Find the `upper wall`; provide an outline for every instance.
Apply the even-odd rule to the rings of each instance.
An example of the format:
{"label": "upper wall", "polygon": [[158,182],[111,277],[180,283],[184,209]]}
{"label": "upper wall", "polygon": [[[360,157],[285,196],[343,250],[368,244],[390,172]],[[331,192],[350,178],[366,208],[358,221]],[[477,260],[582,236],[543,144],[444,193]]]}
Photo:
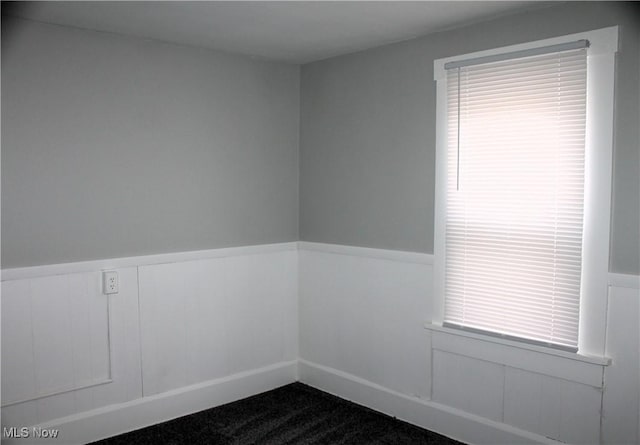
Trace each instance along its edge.
{"label": "upper wall", "polygon": [[640,8],[632,3],[570,2],[561,5],[549,7],[353,54],[325,60],[303,66],[301,76],[300,233],[301,240],[432,253],[433,247],[436,96],[436,84],[433,80],[433,61],[440,58],[616,25],[621,27],[617,74],[611,270],[616,273],[640,273],[640,181],[639,104]]}
{"label": "upper wall", "polygon": [[217,52],[2,17],[2,268],[298,240],[298,193],[299,70],[298,66],[264,62]]}

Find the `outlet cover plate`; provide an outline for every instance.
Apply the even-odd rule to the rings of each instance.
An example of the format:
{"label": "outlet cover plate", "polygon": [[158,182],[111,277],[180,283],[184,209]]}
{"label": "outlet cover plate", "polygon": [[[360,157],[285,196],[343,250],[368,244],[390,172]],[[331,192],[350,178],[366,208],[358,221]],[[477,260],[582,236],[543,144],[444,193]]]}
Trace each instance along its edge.
{"label": "outlet cover plate", "polygon": [[103,271],[103,293],[107,295],[119,293],[119,279],[117,271]]}

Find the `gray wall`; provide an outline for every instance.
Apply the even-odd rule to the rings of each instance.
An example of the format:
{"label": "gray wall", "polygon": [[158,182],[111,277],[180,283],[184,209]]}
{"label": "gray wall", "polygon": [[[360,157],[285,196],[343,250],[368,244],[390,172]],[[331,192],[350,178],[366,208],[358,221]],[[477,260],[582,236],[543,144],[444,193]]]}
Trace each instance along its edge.
{"label": "gray wall", "polygon": [[617,81],[611,271],[636,274],[640,272],[640,196],[639,92],[640,14],[636,4],[596,3],[569,3],[520,14],[353,54],[304,65],[301,74],[300,235],[303,240],[433,253],[433,222],[436,90],[433,74],[433,59],[615,25],[622,25]]}
{"label": "gray wall", "polygon": [[2,28],[2,268],[94,259],[298,240],[298,213],[299,67],[258,61],[214,52],[3,17]]}
{"label": "gray wall", "polygon": [[[618,75],[611,271],[625,273],[640,273],[640,216],[639,79],[640,34],[638,6],[596,2],[563,4],[311,64],[297,67],[125,37],[3,18],[2,29],[2,268],[92,259],[295,240],[299,238],[305,240],[432,253],[435,140],[435,83],[433,79],[433,59],[618,24],[622,27]],[[298,190],[298,129],[301,133]]]}

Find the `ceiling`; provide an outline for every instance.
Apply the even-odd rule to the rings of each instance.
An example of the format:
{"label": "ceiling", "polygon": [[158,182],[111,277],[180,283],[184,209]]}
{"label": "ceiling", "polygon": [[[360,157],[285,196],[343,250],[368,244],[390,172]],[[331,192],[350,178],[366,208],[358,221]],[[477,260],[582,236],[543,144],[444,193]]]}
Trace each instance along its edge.
{"label": "ceiling", "polygon": [[191,1],[79,2],[15,2],[2,4],[2,13],[38,21],[121,34],[213,49],[291,63],[305,63],[381,45],[525,10],[547,6],[547,2],[525,1],[431,1],[414,2],[394,1],[319,1],[307,2],[231,1],[223,2]]}

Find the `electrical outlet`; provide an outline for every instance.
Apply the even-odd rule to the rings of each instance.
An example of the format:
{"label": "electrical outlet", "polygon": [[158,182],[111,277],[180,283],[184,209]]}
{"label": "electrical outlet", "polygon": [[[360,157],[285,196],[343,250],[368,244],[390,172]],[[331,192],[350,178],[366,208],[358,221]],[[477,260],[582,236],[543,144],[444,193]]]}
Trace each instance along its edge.
{"label": "electrical outlet", "polygon": [[107,295],[111,294],[115,294],[119,292],[119,284],[118,273],[115,271],[103,271],[103,293]]}

